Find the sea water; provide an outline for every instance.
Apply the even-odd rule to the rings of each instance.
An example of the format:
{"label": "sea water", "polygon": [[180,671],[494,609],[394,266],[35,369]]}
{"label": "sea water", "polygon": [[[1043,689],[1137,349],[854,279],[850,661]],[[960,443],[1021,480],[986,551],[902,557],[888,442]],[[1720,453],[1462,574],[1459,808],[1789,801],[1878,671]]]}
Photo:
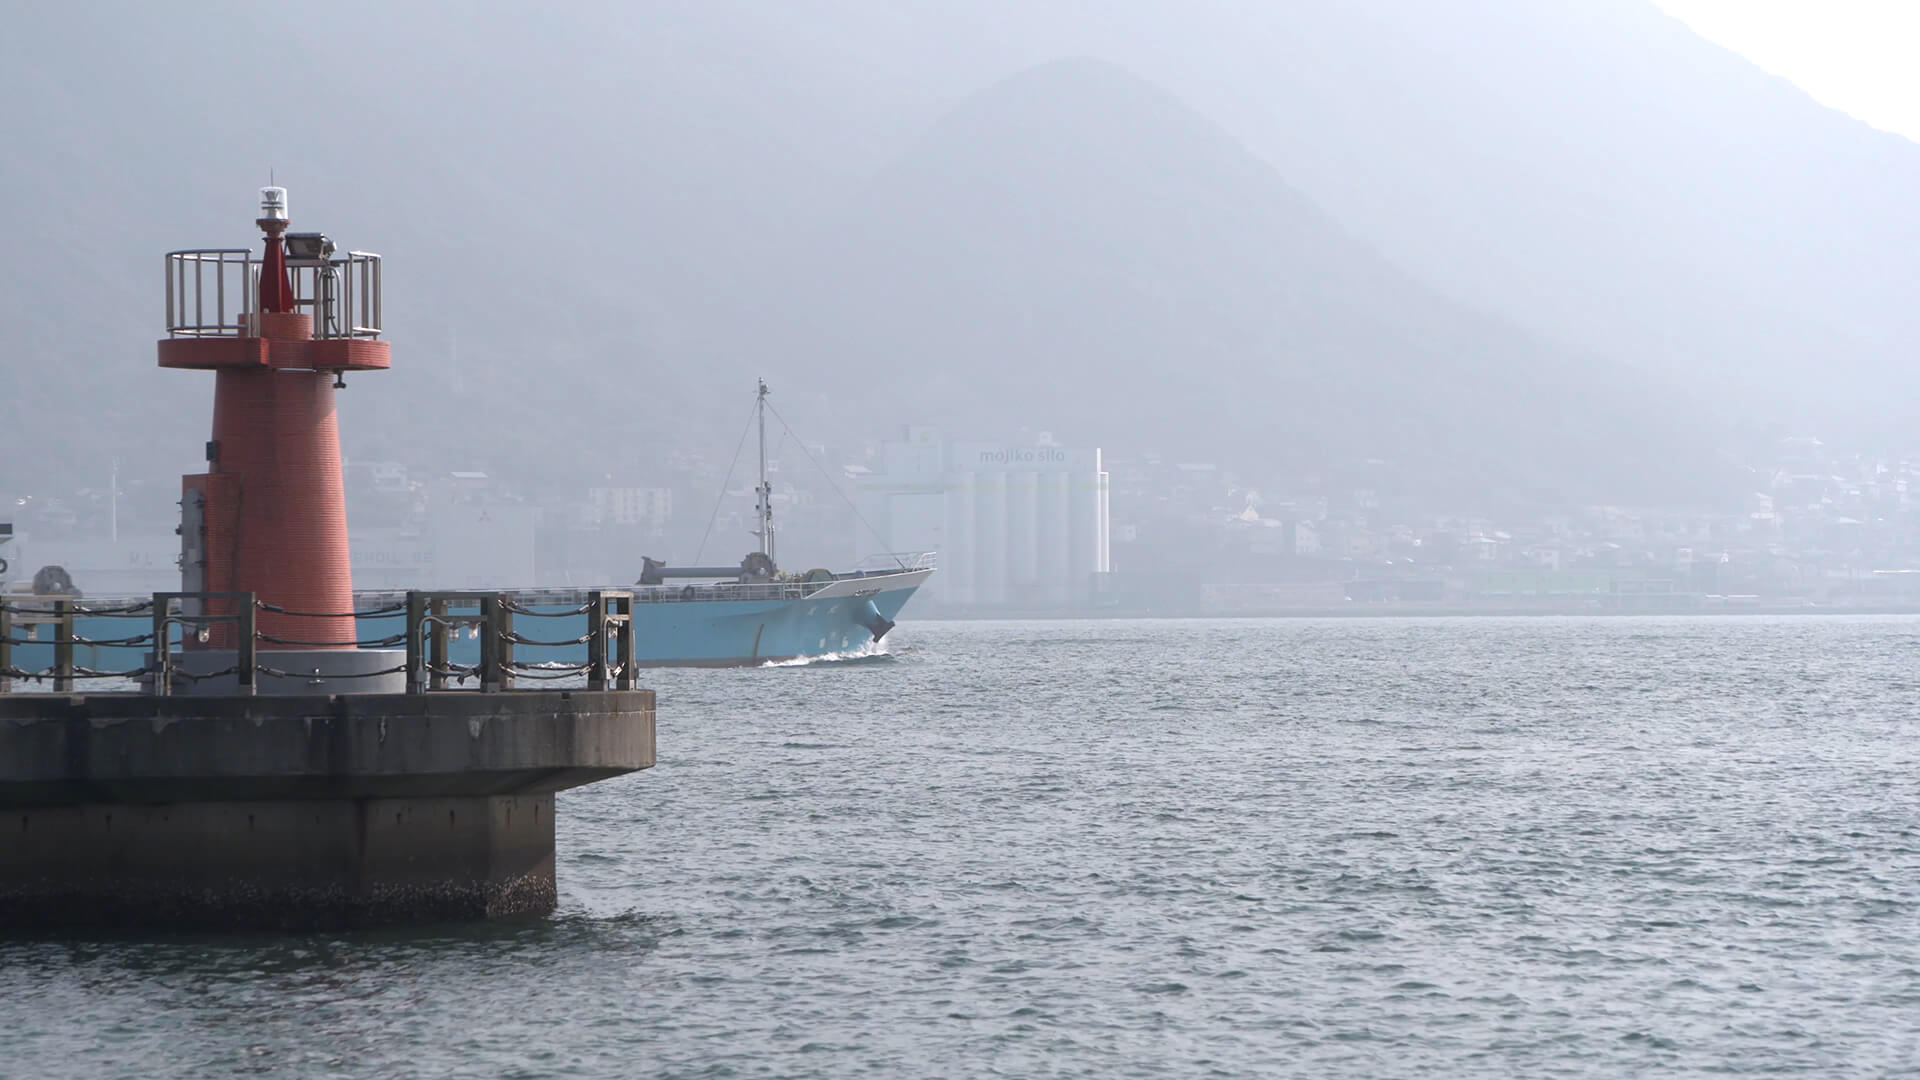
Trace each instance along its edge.
{"label": "sea water", "polygon": [[660,697],[658,767],[559,796],[560,912],[527,923],[288,936],[0,939],[0,1076],[46,1077],[1620,1076],[1669,1071],[1892,1075],[1920,1067],[1920,627],[1906,618],[1680,618],[902,623],[880,655],[769,669],[647,672]]}

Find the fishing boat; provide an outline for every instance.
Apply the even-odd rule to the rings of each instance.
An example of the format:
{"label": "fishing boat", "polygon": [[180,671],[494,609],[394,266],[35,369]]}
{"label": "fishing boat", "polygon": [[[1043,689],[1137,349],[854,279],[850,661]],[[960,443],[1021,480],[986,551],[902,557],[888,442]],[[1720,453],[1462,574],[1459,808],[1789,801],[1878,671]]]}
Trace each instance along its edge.
{"label": "fishing boat", "polygon": [[[778,564],[772,488],[768,472],[766,416],[769,390],[764,380],[757,381],[753,420],[758,430],[758,482],[755,489],[758,546],[733,566],[675,566],[643,556],[639,580],[628,588],[634,593],[633,622],[638,662],[648,666],[739,666],[808,659],[859,651],[877,645],[894,626],[905,604],[934,571],[934,554],[929,552],[882,555],[858,568],[837,572],[818,568],[796,574],[783,571]],[[520,598],[519,603],[538,612],[543,601],[551,612],[579,604],[576,594]],[[566,662],[574,655],[552,655],[555,647],[521,646],[516,655],[519,660]],[[566,639],[567,623],[557,636]]]}

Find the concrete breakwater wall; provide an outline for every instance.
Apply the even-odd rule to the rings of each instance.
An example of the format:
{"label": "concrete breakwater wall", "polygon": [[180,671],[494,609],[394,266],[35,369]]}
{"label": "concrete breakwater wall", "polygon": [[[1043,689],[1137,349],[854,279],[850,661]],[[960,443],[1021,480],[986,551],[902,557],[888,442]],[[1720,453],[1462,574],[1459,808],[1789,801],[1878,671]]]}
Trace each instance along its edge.
{"label": "concrete breakwater wall", "polygon": [[0,925],[14,931],[71,927],[259,929],[333,928],[405,921],[507,917],[543,913],[554,906],[554,792],[652,766],[655,756],[653,692],[636,690],[286,696],[0,695]]}

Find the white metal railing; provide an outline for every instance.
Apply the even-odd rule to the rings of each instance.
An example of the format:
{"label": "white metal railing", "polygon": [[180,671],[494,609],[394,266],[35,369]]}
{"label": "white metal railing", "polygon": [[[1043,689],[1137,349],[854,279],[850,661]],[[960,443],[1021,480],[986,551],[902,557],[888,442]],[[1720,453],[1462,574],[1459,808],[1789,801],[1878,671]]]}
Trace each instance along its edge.
{"label": "white metal railing", "polygon": [[170,337],[241,336],[252,322],[256,287],[251,250],[247,249],[209,249],[169,252],[166,257],[166,324]]}
{"label": "white metal railing", "polygon": [[[328,260],[313,268],[315,287],[308,296],[326,300],[325,309],[336,321],[323,332],[318,308],[316,308],[316,337],[377,338],[383,329],[381,306],[381,256],[372,252],[349,251],[344,258]],[[299,273],[304,268],[296,265],[295,302],[300,305]],[[339,290],[334,294],[319,298],[320,288]]]}
{"label": "white metal railing", "polygon": [[802,599],[819,591],[832,582],[809,582],[724,583],[677,586],[639,586],[632,589],[636,603],[668,603],[698,600],[741,601]]}
{"label": "white metal railing", "polygon": [[[166,256],[166,326],[170,337],[234,337],[254,334],[261,263],[250,249],[200,249],[169,252]],[[312,314],[316,339],[376,338],[383,332],[381,255],[352,250],[339,258],[285,260],[293,290],[294,310]]]}
{"label": "white metal railing", "polygon": [[935,568],[938,551],[876,552],[867,556],[858,563],[856,569],[863,571],[909,571]]}
{"label": "white metal railing", "polygon": [[[731,582],[627,587],[635,603],[670,603],[694,600],[717,600],[732,601],[804,599],[831,585],[831,581],[786,581],[780,582],[745,583]],[[595,590],[568,588],[521,588],[503,591],[499,594],[522,606],[569,606],[585,602]],[[370,591],[355,593],[355,606],[362,617],[378,613],[367,610],[385,606],[404,598],[405,593],[389,591]]]}

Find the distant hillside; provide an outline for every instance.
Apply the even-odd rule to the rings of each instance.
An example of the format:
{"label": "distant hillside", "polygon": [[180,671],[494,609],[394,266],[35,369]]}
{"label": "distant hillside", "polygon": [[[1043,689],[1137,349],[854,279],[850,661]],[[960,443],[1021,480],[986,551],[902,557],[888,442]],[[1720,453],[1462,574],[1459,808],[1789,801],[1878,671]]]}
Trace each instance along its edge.
{"label": "distant hillside", "polygon": [[1275,171],[1165,92],[1109,64],[1071,60],[1045,65],[1005,81],[962,105],[868,187],[763,293],[782,297],[796,328],[788,367],[838,381],[868,407],[954,419],[994,415],[1003,427],[1069,431],[1103,444],[1163,447],[1314,473],[1362,458],[1385,458],[1407,488],[1443,498],[1545,501],[1695,499],[1710,490],[1711,455],[1644,380],[1614,362],[1550,347],[1421,286],[1333,223]]}
{"label": "distant hillside", "polygon": [[[0,230],[12,243],[0,267],[0,314],[9,353],[0,367],[0,493],[103,481],[114,454],[162,476],[198,467],[212,397],[209,379],[154,367],[162,301],[161,254],[173,248],[254,244],[255,191],[272,173],[289,188],[295,225],[386,256],[386,315],[395,369],[351,380],[340,411],[348,453],[534,476],[572,477],[588,467],[642,476],[658,463],[635,448],[652,437],[725,458],[763,349],[732,358],[724,374],[712,371],[711,329],[757,302],[736,292],[736,273],[877,167],[899,106],[861,104],[870,87],[834,59],[833,37],[783,6],[724,0],[696,4],[406,5],[340,0],[325,13],[232,0],[191,0],[178,4],[30,5],[10,12],[0,51],[7,153],[0,163]],[[879,100],[920,94],[894,85]]]}
{"label": "distant hillside", "polygon": [[[196,467],[209,398],[205,380],[153,368],[162,251],[250,241],[251,193],[271,168],[292,191],[295,223],[385,253],[395,371],[352,381],[341,415],[350,453],[537,476],[644,472],[657,460],[641,439],[723,458],[731,451],[740,387],[771,373],[796,425],[856,442],[908,420],[937,419],[969,432],[1057,429],[1062,438],[1182,454],[1255,452],[1294,465],[1388,451],[1425,477],[1567,496],[1696,484],[1695,417],[1804,421],[1829,439],[1920,430],[1920,396],[1909,391],[1920,275],[1920,149],[1831,113],[1636,0],[1355,0],[1343,4],[1052,0],[569,3],[542,8],[340,0],[327,13],[231,0],[22,6],[0,39],[8,155],[0,165],[0,228],[15,243],[0,275],[9,357],[0,367],[0,425],[14,445],[58,450],[0,455],[0,491],[100,480],[112,455],[162,474]],[[1163,91],[1073,64],[1003,79],[1069,55],[1104,59]]]}
{"label": "distant hillside", "polygon": [[1329,4],[1197,0],[1173,10],[1151,0],[1114,0],[1094,20],[1072,3],[977,0],[966,19],[995,21],[1029,58],[1078,52],[1112,60],[1167,88],[1240,138],[1341,223],[1424,282],[1551,339],[1614,357],[1684,386],[1722,417],[1781,419],[1843,438],[1886,438],[1905,448],[1920,421],[1920,388],[1911,360],[1920,347],[1920,147],[1818,104],[1797,88],[1701,37],[1645,0],[1347,0]]}

